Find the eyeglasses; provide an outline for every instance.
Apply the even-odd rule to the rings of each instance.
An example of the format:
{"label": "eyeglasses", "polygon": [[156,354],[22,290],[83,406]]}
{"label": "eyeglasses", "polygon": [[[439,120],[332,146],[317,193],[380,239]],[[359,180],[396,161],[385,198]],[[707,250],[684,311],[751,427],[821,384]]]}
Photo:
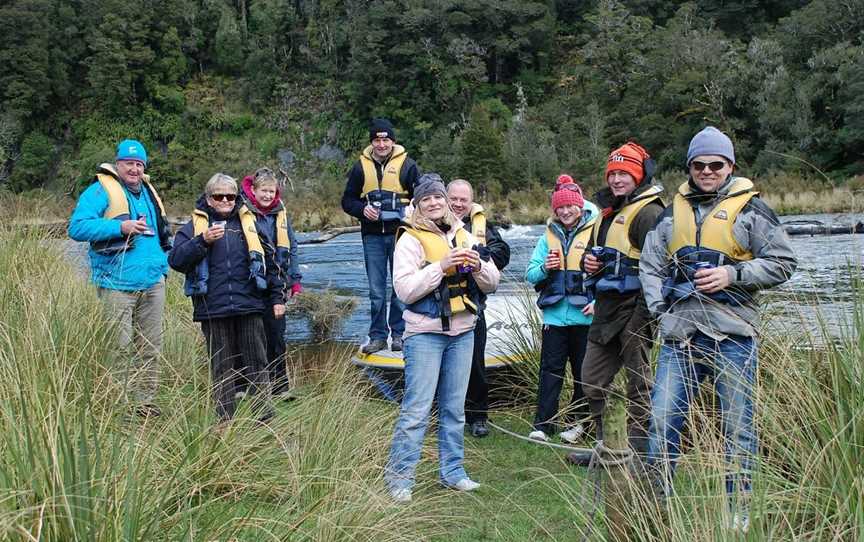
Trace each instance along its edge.
{"label": "eyeglasses", "polygon": [[235,201],[237,194],[211,194],[209,197],[215,201],[226,201],[231,202]]}
{"label": "eyeglasses", "polygon": [[699,161],[692,161],[690,167],[696,172],[703,172],[706,167],[713,172],[717,172],[727,165],[727,163],[723,161],[714,161],[706,163]]}
{"label": "eyeglasses", "polygon": [[583,193],[581,189],[578,185],[571,183],[562,183],[555,188],[555,192],[562,190],[566,190],[576,192],[581,195]]}

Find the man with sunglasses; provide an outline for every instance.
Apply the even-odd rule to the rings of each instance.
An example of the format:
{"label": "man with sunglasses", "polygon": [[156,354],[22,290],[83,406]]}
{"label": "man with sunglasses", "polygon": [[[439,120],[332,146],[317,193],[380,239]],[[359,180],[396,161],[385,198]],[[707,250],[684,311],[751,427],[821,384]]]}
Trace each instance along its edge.
{"label": "man with sunglasses", "polygon": [[117,324],[125,390],[134,412],[143,417],[158,416],[161,412],[154,402],[158,384],[158,363],[162,342],[162,318],[165,300],[165,278],[168,272],[167,253],[170,248],[170,235],[163,205],[145,170],[148,161],[145,147],[140,142],[126,139],[117,145],[114,164],[104,163],[100,165],[93,183],[82,193],[70,220],[68,234],[74,240],[90,243],[89,255],[92,280],[111,320]]}
{"label": "man with sunglasses", "polygon": [[709,376],[720,399],[728,467],[726,479],[732,529],[746,532],[749,525],[749,497],[751,490],[751,475],[757,450],[757,438],[753,422],[753,390],[758,360],[756,339],[759,325],[757,290],[776,286],[788,280],[798,264],[786,234],[774,212],[760,199],[750,179],[733,176],[735,157],[732,141],[716,128],[708,126],[691,139],[687,155],[688,181],[679,187],[671,207],[665,211],[655,229],[647,236],[640,263],[640,277],[648,307],[659,320],[661,348],[653,393],[648,459],[660,496],[670,495],[674,468],[680,453],[680,433],[700,381]]}
{"label": "man with sunglasses", "polygon": [[388,275],[392,279],[393,254],[395,245],[395,235],[413,195],[413,190],[419,176],[417,163],[408,156],[404,147],[396,144],[395,128],[387,118],[372,119],[369,133],[370,145],[366,147],[349,173],[341,203],[344,211],[360,221],[365,265],[369,286],[371,320],[369,331],[369,342],[362,347],[363,354],[370,354],[387,348],[388,333],[391,339],[390,347],[392,351],[402,351],[402,337],[405,327],[402,315],[404,306],[391,289],[388,317],[387,289]]}
{"label": "man with sunglasses", "polygon": [[[638,273],[640,253],[646,236],[664,209],[661,186],[654,182],[654,163],[647,151],[635,142],[629,142],[612,151],[608,158],[606,170],[607,187],[599,191],[592,200],[601,208],[600,219],[595,223],[591,244],[594,248],[584,256],[582,269],[588,273],[595,292],[594,316],[588,334],[588,343],[582,367],[582,384],[598,439],[602,439],[602,419],[610,386],[619,370],[625,370],[627,375],[628,435],[631,447],[638,453],[646,452],[650,402],[651,372],[649,357],[653,335],[651,318],[643,298]],[[569,462],[579,465],[588,465],[591,455],[574,452],[566,456]]]}

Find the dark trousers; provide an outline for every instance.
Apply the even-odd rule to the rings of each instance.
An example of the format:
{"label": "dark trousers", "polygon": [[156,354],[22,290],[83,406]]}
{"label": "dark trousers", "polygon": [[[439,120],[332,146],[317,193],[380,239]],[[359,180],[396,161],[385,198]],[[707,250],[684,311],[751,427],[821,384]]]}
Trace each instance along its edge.
{"label": "dark trousers", "polygon": [[[653,381],[649,358],[653,337],[653,327],[651,321],[636,312],[618,335],[606,344],[589,340],[585,361],[582,368],[582,379],[592,416],[599,421],[604,409],[609,388],[615,376],[622,367],[627,371],[627,380],[626,393],[628,401],[628,434],[631,446],[639,453],[647,451],[647,439],[650,416],[650,394]],[[598,427],[598,438],[601,438],[601,427]]]}
{"label": "dark trousers", "polygon": [[201,325],[209,353],[212,383],[217,415],[222,421],[234,417],[237,405],[236,393],[241,390],[245,374],[249,379],[248,392],[256,398],[261,417],[269,417],[272,413],[272,407],[269,402],[270,386],[269,376],[266,367],[266,338],[261,315],[243,315],[202,321]]}
{"label": "dark trousers", "polygon": [[272,308],[270,311],[266,311],[263,320],[266,335],[267,351],[267,367],[270,381],[273,387],[273,394],[287,392],[290,387],[287,374],[285,353],[286,353],[285,333],[286,327],[286,317],[278,318],[273,317]]}
{"label": "dark trousers", "polygon": [[555,422],[558,412],[559,398],[563,384],[568,360],[574,381],[573,392],[565,419],[565,425],[571,425],[579,420],[588,416],[588,406],[585,400],[581,379],[583,359],[585,357],[589,326],[559,326],[543,325],[537,411],[534,422],[534,428],[548,434],[556,432],[557,426]]}
{"label": "dark trousers", "polygon": [[485,348],[487,340],[487,328],[484,313],[480,312],[476,321],[474,332],[474,342],[472,362],[470,376],[466,395],[465,410],[466,423],[470,424],[479,421],[485,421],[488,416],[488,384],[485,367]]}

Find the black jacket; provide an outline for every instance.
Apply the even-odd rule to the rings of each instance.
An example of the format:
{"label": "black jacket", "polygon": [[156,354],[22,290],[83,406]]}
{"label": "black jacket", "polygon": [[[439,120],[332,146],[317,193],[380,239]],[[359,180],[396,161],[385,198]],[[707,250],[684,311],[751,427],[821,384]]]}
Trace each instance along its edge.
{"label": "black jacket", "polygon": [[[344,212],[360,220],[362,235],[372,235],[394,234],[401,224],[399,221],[384,222],[367,220],[363,214],[363,210],[367,204],[366,200],[361,198],[364,184],[364,175],[362,163],[358,160],[349,172],[341,203]],[[400,172],[400,182],[409,194],[409,198],[413,198],[413,191],[419,175],[419,169],[415,161],[407,156]],[[380,178],[382,174],[382,169],[376,161],[376,170]]]}
{"label": "black jacket", "polygon": [[[272,309],[272,305],[282,303],[282,292],[284,285],[278,275],[272,252],[262,240],[265,250],[268,290],[262,291],[257,289],[254,280],[250,279],[249,256],[236,205],[227,220],[225,236],[210,245],[205,242],[202,235],[195,236],[192,220],[185,224],[177,233],[174,240],[174,247],[169,254],[169,265],[177,271],[187,274],[194,272],[199,262],[204,258],[208,258],[209,274],[206,295],[192,296],[193,306],[193,321],[199,321],[248,314],[261,314]],[[195,206],[209,214],[212,222],[215,218],[202,195]]]}

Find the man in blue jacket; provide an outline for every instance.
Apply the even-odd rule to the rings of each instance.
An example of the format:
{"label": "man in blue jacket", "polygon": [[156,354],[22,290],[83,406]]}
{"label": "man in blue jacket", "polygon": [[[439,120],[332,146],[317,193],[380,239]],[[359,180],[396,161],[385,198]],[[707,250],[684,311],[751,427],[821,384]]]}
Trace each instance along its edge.
{"label": "man in blue jacket", "polygon": [[165,301],[165,278],[168,272],[167,251],[170,247],[170,237],[163,204],[144,171],[147,164],[147,151],[140,142],[128,139],[118,143],[114,165],[106,163],[100,165],[93,183],[81,195],[69,223],[68,234],[74,240],[90,243],[91,278],[111,320],[117,324],[121,357],[125,363],[122,370],[127,399],[133,404],[134,413],[144,417],[157,416],[161,413],[154,401],[158,385],[158,363],[162,342],[162,317]]}
{"label": "man in blue jacket", "polygon": [[368,342],[361,350],[367,355],[387,348],[388,326],[392,351],[402,351],[402,336],[405,326],[402,316],[403,306],[391,288],[389,318],[387,308],[387,278],[392,276],[393,254],[396,232],[413,195],[413,190],[419,176],[417,163],[407,156],[405,148],[396,144],[395,128],[388,119],[379,118],[372,121],[370,127],[370,145],[366,147],[349,173],[342,201],[342,208],[348,214],[360,220],[365,264],[369,286],[371,317]]}

